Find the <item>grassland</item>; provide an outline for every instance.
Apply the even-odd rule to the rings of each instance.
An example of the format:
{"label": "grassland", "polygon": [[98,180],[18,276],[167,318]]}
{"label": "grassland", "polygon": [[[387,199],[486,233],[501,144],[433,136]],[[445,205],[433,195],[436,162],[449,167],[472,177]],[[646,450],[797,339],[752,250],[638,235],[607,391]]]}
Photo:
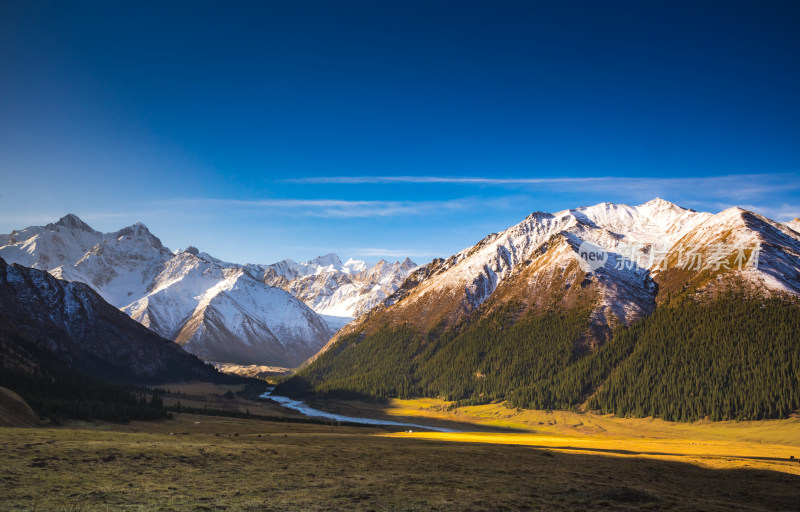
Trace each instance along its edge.
{"label": "grassland", "polygon": [[[351,403],[335,404],[343,412],[411,418],[429,417],[448,424],[484,423],[484,432],[451,434],[427,433],[399,434],[386,429],[278,422],[250,419],[179,414],[172,420],[120,424],[76,422],[60,428],[0,428],[0,510],[10,510],[474,510],[796,510],[800,499],[800,464],[787,458],[798,444],[797,420],[748,424],[674,424],[652,420],[627,420],[604,416],[508,410],[498,404],[448,411],[446,402],[422,401],[394,401],[385,406]],[[186,386],[182,400],[225,404],[224,389],[204,386]],[[238,397],[227,407],[254,409],[254,404]],[[273,405],[261,403],[264,416],[282,412]],[[762,451],[745,456],[743,448]]]}
{"label": "grassland", "polygon": [[543,411],[512,409],[501,403],[455,408],[450,407],[451,403],[435,399],[393,400],[383,404],[352,401],[317,404],[344,414],[430,422],[434,424],[454,426],[465,432],[453,433],[418,432],[391,434],[397,436],[442,441],[524,445],[575,453],[603,453],[610,456],[631,457],[681,461],[706,467],[722,469],[755,468],[800,475],[800,417],[783,420],[675,423],[652,418],[620,418],[610,415],[563,411]]}
{"label": "grassland", "polygon": [[665,510],[793,510],[800,499],[800,478],[790,474],[759,470],[713,470],[679,462],[565,453],[516,445],[442,442],[435,440],[384,437],[382,432],[373,429],[292,424],[180,414],[172,421],[118,425],[77,424],[69,428],[0,429],[3,463],[0,472],[0,502],[3,510],[539,510],[568,509]]}
{"label": "grassland", "polygon": [[604,415],[584,412],[528,410],[510,408],[503,403],[451,408],[451,402],[434,399],[422,399],[406,400],[393,399],[384,404],[369,404],[361,402],[341,403],[345,407],[351,407],[354,412],[363,407],[393,417],[429,418],[537,433],[600,436],[616,436],[661,439],[693,438],[706,440],[747,441],[800,447],[800,417],[783,420],[746,421],[723,421],[671,422],[653,418],[620,418],[610,414]]}

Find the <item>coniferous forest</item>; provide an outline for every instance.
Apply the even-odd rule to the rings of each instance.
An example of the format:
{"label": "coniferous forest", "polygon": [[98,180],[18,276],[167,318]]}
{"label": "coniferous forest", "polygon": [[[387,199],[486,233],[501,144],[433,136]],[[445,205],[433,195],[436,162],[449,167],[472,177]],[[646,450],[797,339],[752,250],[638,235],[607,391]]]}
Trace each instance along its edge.
{"label": "coniferous forest", "polygon": [[305,369],[279,386],[278,392],[296,395],[314,394],[338,398],[438,397],[464,405],[504,401],[515,407],[537,409],[584,409],[624,416],[654,416],[674,421],[783,418],[800,408],[800,306],[778,298],[760,299],[729,295],[704,303],[682,295],[657,308],[653,314],[627,327],[617,327],[608,342],[589,352],[575,348],[589,327],[589,310],[524,312],[519,304],[509,304],[480,318],[476,315],[451,328],[438,328],[422,335],[407,327],[384,328],[371,335],[355,332],[342,339]]}
{"label": "coniferous forest", "polygon": [[[162,398],[156,390],[130,385],[113,384],[92,379],[80,374],[64,371],[54,372],[49,375],[37,375],[5,368],[0,373],[0,385],[17,391],[37,414],[40,418],[48,420],[52,424],[60,424],[69,419],[98,420],[125,423],[134,420],[155,420],[169,418],[169,413],[164,407]],[[149,400],[144,394],[150,395]]]}

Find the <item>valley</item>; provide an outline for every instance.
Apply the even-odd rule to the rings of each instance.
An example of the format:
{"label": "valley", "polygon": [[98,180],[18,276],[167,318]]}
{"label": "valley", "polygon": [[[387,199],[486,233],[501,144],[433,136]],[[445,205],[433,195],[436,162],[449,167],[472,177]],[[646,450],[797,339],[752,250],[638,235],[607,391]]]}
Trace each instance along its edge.
{"label": "valley", "polygon": [[[119,424],[77,422],[68,427],[54,428],[2,429],[3,466],[0,470],[0,500],[6,510],[341,510],[710,510],[794,510],[800,495],[797,461],[773,460],[705,452],[690,440],[672,445],[686,454],[644,454],[637,451],[663,449],[667,442],[656,445],[599,443],[585,436],[582,442],[517,434],[441,434],[431,433],[395,434],[379,428],[286,423],[184,414],[177,414],[173,420]],[[770,457],[781,455],[771,447],[764,447]],[[780,453],[792,453],[789,445]]]}
{"label": "valley", "polygon": [[[712,216],[656,199],[635,207],[607,203],[549,214],[539,212],[455,255],[417,267],[412,261],[368,265],[331,254],[303,263],[286,260],[267,266],[229,264],[194,249],[170,252],[141,224],[103,235],[73,216],[5,236],[0,254],[31,266],[0,261],[2,382],[15,392],[4,394],[3,458],[0,500],[7,509],[312,510],[729,510],[793,510],[800,497],[800,377],[799,233],[793,227],[735,207]],[[746,256],[744,267],[668,268],[686,246],[704,256],[727,240],[746,242],[749,252],[728,244],[720,257]],[[586,269],[580,246],[585,241],[606,245],[608,266]],[[638,263],[657,251],[658,240],[671,244],[663,262]],[[44,419],[37,423],[22,398]]]}
{"label": "valley", "polygon": [[800,512],[800,1],[743,2],[373,1],[118,2],[1,0],[0,16],[0,512],[456,512],[599,511],[658,512]]}
{"label": "valley", "polygon": [[[340,399],[443,398],[463,406],[505,402],[522,409],[586,410],[626,417],[658,417],[669,421],[786,419],[800,409],[800,235],[792,226],[735,206],[715,214],[688,209],[658,198],[636,206],[606,203],[549,213],[535,212],[502,232],[489,234],[473,246],[414,270],[396,292],[379,305],[342,328],[297,374],[279,384],[277,393],[291,397]],[[603,257],[593,266],[585,258],[588,245]]]}

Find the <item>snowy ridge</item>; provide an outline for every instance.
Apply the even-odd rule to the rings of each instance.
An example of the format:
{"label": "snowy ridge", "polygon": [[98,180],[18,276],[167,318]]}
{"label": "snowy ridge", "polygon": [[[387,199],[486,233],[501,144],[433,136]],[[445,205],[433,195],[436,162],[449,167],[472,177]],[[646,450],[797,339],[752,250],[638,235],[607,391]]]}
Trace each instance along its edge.
{"label": "snowy ridge", "polygon": [[[709,258],[722,247],[729,251],[736,248],[748,249],[753,248],[757,250],[757,256],[753,257],[744,253],[740,270],[736,264],[735,274],[759,289],[796,294],[800,294],[800,234],[784,224],[775,222],[759,214],[735,207],[723,211],[700,224],[675,244],[670,251],[677,253],[690,249]],[[732,253],[726,260],[731,266],[736,260],[736,254]],[[660,270],[654,269],[654,275],[658,276]]]}
{"label": "snowy ridge", "polygon": [[417,265],[409,259],[392,263],[382,260],[372,267],[368,267],[364,261],[349,259],[344,264],[336,254],[328,254],[303,263],[286,260],[259,269],[258,277],[266,283],[284,289],[304,302],[316,312],[323,316],[334,330],[375,307],[395,292],[410,273]]}
{"label": "snowy ridge", "polygon": [[322,318],[286,291],[272,287],[252,277],[253,266],[246,267],[224,262],[192,248],[172,254],[141,222],[113,233],[99,233],[81,221],[77,216],[70,214],[55,223],[40,227],[32,227],[0,236],[0,256],[10,262],[46,270],[56,277],[88,284],[107,301],[164,337],[178,341],[188,350],[204,358],[240,364],[261,364],[291,367],[297,365],[315,353],[333,334]]}
{"label": "snowy ridge", "polygon": [[316,258],[307,262],[298,263],[290,259],[283,260],[268,266],[264,270],[271,270],[274,275],[282,277],[289,281],[299,278],[314,275],[332,273],[350,274],[364,270],[366,267],[366,262],[359,260],[349,259],[346,263],[342,263],[338,255],[331,253]]}
{"label": "snowy ridge", "polygon": [[[520,223],[500,233],[490,235],[476,245],[460,252],[448,259],[437,274],[419,286],[418,295],[424,295],[429,290],[444,286],[448,288],[464,288],[468,300],[472,308],[479,306],[493,293],[502,281],[512,274],[520,263],[527,260],[555,235],[567,236],[572,242],[573,251],[561,257],[579,262],[578,248],[582,242],[590,242],[605,249],[609,254],[612,266],[621,259],[634,259],[629,252],[634,247],[640,260],[647,261],[647,265],[631,265],[624,274],[618,274],[617,279],[632,281],[645,281],[652,267],[657,267],[660,260],[646,258],[655,245],[670,246],[697,227],[715,216],[709,213],[702,213],[680,207],[657,197],[650,202],[637,206],[606,203],[553,213],[535,212]],[[568,260],[560,261],[562,266],[568,266]]]}
{"label": "snowy ridge", "polygon": [[[520,301],[531,306],[569,308],[576,304],[591,304],[593,322],[607,330],[619,322],[626,324],[651,313],[662,290],[711,289],[731,283],[743,283],[757,293],[800,293],[800,232],[794,230],[791,223],[781,224],[754,213],[735,208],[714,214],[685,209],[661,198],[636,206],[607,203],[550,213],[536,212],[503,232],[491,234],[472,247],[465,249],[445,260],[437,260],[413,272],[406,282],[372,316],[378,322],[391,323],[410,322],[429,329],[441,320],[451,324],[491,299]],[[677,255],[694,251],[705,258],[702,268],[681,271],[664,269],[677,263]],[[608,259],[600,267],[590,268],[581,256],[581,245],[589,242],[600,248]],[[709,267],[711,255],[721,250],[731,264],[719,271]],[[737,253],[760,258],[740,268],[732,268]],[[355,323],[347,332],[359,329]]]}
{"label": "snowy ridge", "polygon": [[8,235],[0,235],[0,250],[4,259],[9,262],[18,263],[25,266],[45,270],[49,270],[67,264],[73,264],[79,259],[92,247],[104,240],[104,235],[90,228],[73,214],[69,214],[58,221],[44,226],[33,226],[17,231],[13,231]]}

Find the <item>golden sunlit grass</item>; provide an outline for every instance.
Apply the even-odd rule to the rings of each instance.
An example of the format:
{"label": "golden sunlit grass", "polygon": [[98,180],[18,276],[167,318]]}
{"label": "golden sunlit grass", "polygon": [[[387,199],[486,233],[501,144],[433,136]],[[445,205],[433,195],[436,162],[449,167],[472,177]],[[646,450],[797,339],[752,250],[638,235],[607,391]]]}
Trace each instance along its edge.
{"label": "golden sunlit grass", "polygon": [[537,446],[568,451],[603,453],[619,456],[640,456],[670,460],[679,460],[714,468],[732,468],[753,467],[781,471],[800,475],[800,464],[791,458],[800,459],[800,419],[794,418],[785,420],[676,423],[652,418],[620,418],[609,415],[563,411],[543,411],[511,409],[500,403],[447,410],[450,403],[434,399],[395,400],[383,405],[346,402],[339,405],[340,409],[356,415],[359,408],[397,418],[423,418],[459,422],[467,425],[461,430],[470,430],[470,425],[511,429],[517,431],[509,433],[459,433],[453,434],[429,433],[397,434],[401,436],[450,441]]}

